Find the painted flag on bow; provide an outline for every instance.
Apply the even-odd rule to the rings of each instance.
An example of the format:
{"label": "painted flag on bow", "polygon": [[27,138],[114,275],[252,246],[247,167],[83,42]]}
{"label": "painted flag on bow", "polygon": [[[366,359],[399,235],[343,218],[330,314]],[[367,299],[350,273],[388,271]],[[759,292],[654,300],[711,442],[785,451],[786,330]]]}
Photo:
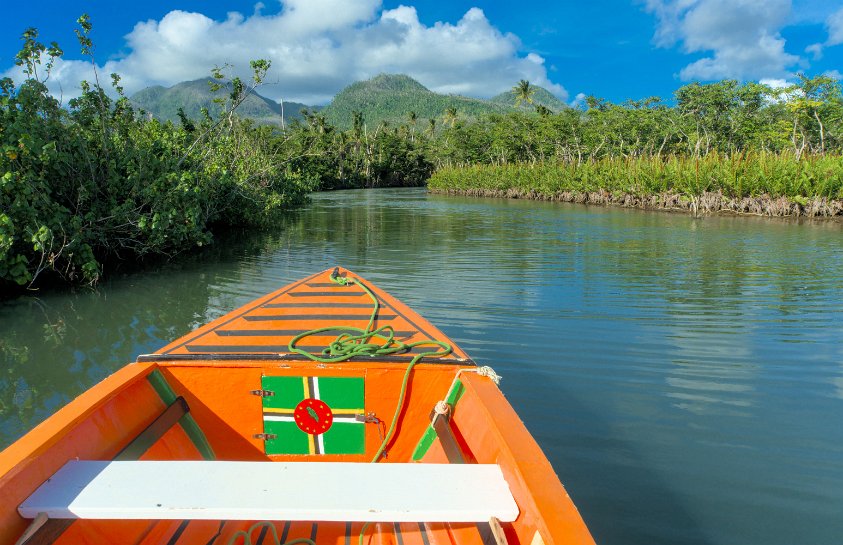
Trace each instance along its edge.
{"label": "painted flag on bow", "polygon": [[263,413],[264,433],[275,437],[265,441],[265,454],[365,454],[365,423],[357,419],[357,415],[364,415],[364,377],[264,376],[262,380],[262,389],[275,393],[263,398]]}

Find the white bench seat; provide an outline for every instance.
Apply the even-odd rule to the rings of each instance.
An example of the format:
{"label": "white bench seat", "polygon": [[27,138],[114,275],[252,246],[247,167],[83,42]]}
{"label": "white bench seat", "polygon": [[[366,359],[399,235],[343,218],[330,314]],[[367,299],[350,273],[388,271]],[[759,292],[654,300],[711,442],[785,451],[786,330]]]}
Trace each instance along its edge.
{"label": "white bench seat", "polygon": [[503,522],[515,521],[519,511],[499,466],[479,464],[428,464],[307,462],[150,461],[70,461],[31,495],[18,509],[23,518],[34,518],[40,513],[59,519],[174,519],[409,522],[487,522],[492,516]]}

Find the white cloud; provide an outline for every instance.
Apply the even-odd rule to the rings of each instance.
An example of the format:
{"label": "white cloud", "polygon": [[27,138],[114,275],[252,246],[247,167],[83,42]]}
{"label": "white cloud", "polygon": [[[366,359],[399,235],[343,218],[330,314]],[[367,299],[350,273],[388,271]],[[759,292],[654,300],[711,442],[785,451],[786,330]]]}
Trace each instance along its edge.
{"label": "white cloud", "polygon": [[[282,9],[278,14],[262,15],[263,5],[256,5],[252,16],[230,13],[224,21],[214,20],[200,13],[173,10],[160,20],[140,21],[126,37],[127,53],[98,67],[101,77],[115,71],[121,75],[127,92],[131,93],[150,85],[169,85],[206,76],[212,67],[226,63],[234,66],[237,75],[248,76],[249,59],[264,58],[273,61],[267,81],[274,83],[263,87],[259,91],[266,96],[314,104],[325,103],[346,84],[382,73],[407,73],[434,91],[479,96],[490,96],[511,88],[520,78],[545,87],[564,100],[568,98],[565,89],[549,80],[543,58],[535,53],[521,54],[519,38],[493,27],[481,9],[471,8],[457,23],[439,22],[429,26],[420,23],[415,7],[402,6],[383,11],[380,0],[281,0]],[[57,63],[50,84],[54,91],[62,90],[65,97],[78,95],[78,81],[92,78],[92,67],[83,61],[63,60]],[[11,68],[6,74],[19,75],[19,71]]]}
{"label": "white cloud", "polygon": [[828,37],[825,43],[817,43],[810,45],[806,48],[806,52],[813,53],[813,60],[820,60],[823,55],[824,47],[838,45],[843,43],[843,7],[827,17],[825,24],[828,35]]}
{"label": "white cloud", "polygon": [[774,89],[784,89],[793,85],[793,83],[785,79],[760,79],[759,83],[766,85]]}
{"label": "white cloud", "polygon": [[587,96],[585,93],[579,92],[575,97],[569,104],[570,107],[577,109],[585,106]]}
{"label": "white cloud", "polygon": [[647,0],[646,9],[657,16],[658,23],[654,39],[655,44],[661,47],[671,47],[680,42],[685,53],[706,53],[710,55],[688,65],[679,72],[683,80],[711,80],[729,78],[753,80],[786,76],[792,66],[799,62],[800,58],[785,51],[785,41],[778,32],[786,25],[791,12],[791,0]]}
{"label": "white cloud", "polygon": [[813,60],[818,60],[822,59],[823,53],[823,44],[819,43],[815,43],[806,47],[805,50],[808,53],[812,54]]}
{"label": "white cloud", "polygon": [[826,21],[826,25],[828,32],[828,37],[826,45],[831,46],[841,44],[843,44],[843,7],[829,16]]}

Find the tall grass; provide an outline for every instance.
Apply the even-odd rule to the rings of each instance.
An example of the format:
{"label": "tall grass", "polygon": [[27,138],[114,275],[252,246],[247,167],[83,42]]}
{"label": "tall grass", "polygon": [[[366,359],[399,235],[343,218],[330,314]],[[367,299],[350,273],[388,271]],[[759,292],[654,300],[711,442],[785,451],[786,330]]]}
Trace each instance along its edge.
{"label": "tall grass", "polygon": [[550,196],[565,192],[587,193],[601,191],[644,197],[665,194],[676,194],[691,198],[714,192],[731,199],[766,196],[772,198],[785,197],[796,202],[814,198],[843,200],[843,156],[810,157],[797,160],[792,155],[757,152],[748,152],[729,156],[710,154],[700,158],[680,157],[609,158],[579,164],[561,163],[482,165],[443,168],[434,173],[428,184],[429,189],[437,191],[506,193],[511,190],[534,193],[538,196]]}

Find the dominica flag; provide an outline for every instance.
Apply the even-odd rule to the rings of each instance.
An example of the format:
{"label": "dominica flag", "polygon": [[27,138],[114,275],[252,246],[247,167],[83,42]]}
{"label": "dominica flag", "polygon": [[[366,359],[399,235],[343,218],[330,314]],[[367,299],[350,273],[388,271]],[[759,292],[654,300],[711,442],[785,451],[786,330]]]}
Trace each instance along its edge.
{"label": "dominica flag", "polygon": [[275,437],[265,441],[265,454],[365,454],[365,423],[356,417],[364,414],[364,377],[264,376],[262,380],[262,388],[274,394],[263,398],[263,411],[264,433]]}

